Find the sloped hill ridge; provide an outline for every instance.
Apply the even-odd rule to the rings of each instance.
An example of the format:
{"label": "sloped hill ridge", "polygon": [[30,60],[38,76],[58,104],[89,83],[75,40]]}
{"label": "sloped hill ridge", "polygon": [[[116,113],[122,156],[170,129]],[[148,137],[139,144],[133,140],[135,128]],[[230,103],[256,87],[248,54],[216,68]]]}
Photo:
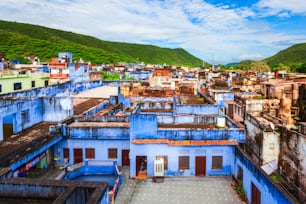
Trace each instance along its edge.
{"label": "sloped hill ridge", "polygon": [[136,44],[117,42],[104,41],[94,37],[40,26],[29,24],[5,21],[0,20],[0,53],[6,54],[6,57],[10,59],[21,59],[26,56],[32,55],[36,55],[43,61],[49,61],[52,57],[56,57],[58,52],[72,52],[74,60],[82,58],[85,61],[89,61],[93,63],[104,63],[124,61],[127,62],[142,62],[156,64],[162,64],[166,63],[171,65],[188,66],[190,67],[201,66],[202,60],[192,55],[185,50],[181,48],[172,49],[159,47],[151,45]]}
{"label": "sloped hill ridge", "polygon": [[266,61],[270,67],[273,67],[278,65],[281,63],[285,65],[290,65],[300,63],[306,63],[306,43],[299,43],[301,44],[296,44],[290,47],[279,52],[275,55],[265,59],[264,61]]}

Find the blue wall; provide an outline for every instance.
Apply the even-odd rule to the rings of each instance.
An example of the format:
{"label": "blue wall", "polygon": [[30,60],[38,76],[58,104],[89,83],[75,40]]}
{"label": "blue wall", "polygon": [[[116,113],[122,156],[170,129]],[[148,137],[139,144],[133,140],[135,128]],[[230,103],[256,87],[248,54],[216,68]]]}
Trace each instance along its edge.
{"label": "blue wall", "polygon": [[75,138],[92,139],[125,139],[129,140],[129,128],[113,127],[95,127],[94,125],[91,127],[82,127],[80,124],[80,127],[68,127],[67,129],[71,138]]}
{"label": "blue wall", "polygon": [[87,116],[94,116],[102,110],[108,107],[109,106],[109,102],[107,101],[103,101],[103,102],[94,107],[82,114],[82,115]]}
{"label": "blue wall", "polygon": [[233,101],[234,99],[234,93],[219,93],[218,95],[218,99],[217,104],[219,108],[223,108],[224,106],[224,101],[227,100]]}
{"label": "blue wall", "polygon": [[131,139],[138,138],[153,138],[157,136],[157,116],[155,115],[147,115],[131,114],[130,119],[130,135]]}
{"label": "blue wall", "polygon": [[219,113],[218,110],[218,106],[214,105],[208,105],[204,104],[206,105],[176,105],[176,114],[195,114],[212,115],[217,115]]}
{"label": "blue wall", "polygon": [[211,129],[201,129],[203,130],[185,129],[177,130],[169,128],[169,130],[158,130],[156,136],[151,135],[151,138],[167,138],[171,140],[235,140],[238,142],[244,142],[245,140],[245,132],[244,130],[234,129],[217,129],[219,128]]}
{"label": "blue wall", "polygon": [[[234,146],[195,146],[191,147],[177,146],[169,146],[166,144],[147,144],[143,145],[139,144],[131,144],[130,159],[131,159],[130,174],[131,177],[136,177],[136,156],[147,156],[147,175],[150,177],[154,176],[154,161],[157,156],[168,156],[168,170],[165,171],[165,176],[195,176],[195,156],[206,156],[206,176],[229,176],[231,173],[231,161],[233,160],[233,156]],[[179,156],[189,156],[190,168],[189,170],[184,170],[184,172],[179,172],[178,159]],[[212,170],[212,156],[223,156],[223,168],[220,170]]]}
{"label": "blue wall", "polygon": [[0,142],[3,138],[3,123],[5,124],[10,123],[8,124],[13,124],[13,134],[18,133],[25,129],[30,127],[42,121],[43,121],[42,106],[42,100],[40,99],[29,99],[24,101],[20,100],[1,100],[1,102],[3,106],[0,106],[0,113],[1,111],[0,119]]}
{"label": "blue wall", "polygon": [[74,165],[74,156],[73,149],[77,148],[81,148],[83,153],[83,161],[87,160],[86,159],[85,150],[87,148],[94,148],[95,150],[95,160],[108,160],[108,149],[111,148],[117,148],[117,152],[118,158],[116,159],[110,159],[116,161],[119,166],[121,166],[122,162],[122,150],[129,150],[130,148],[130,143],[129,139],[123,140],[118,139],[116,140],[107,140],[85,139],[65,139],[55,145],[54,152],[55,156],[59,156],[61,158],[59,162],[63,164],[63,148],[69,148],[70,159],[69,163]]}
{"label": "blue wall", "polygon": [[239,149],[235,147],[235,154],[233,163],[235,164],[233,167],[233,174],[237,179],[238,171],[238,166],[243,169],[243,187],[247,197],[248,201],[251,202],[251,198],[252,192],[251,193],[252,186],[251,188],[252,183],[258,188],[261,194],[261,203],[277,204],[281,204],[294,203],[298,201],[291,200],[285,196],[285,193],[280,190],[272,181],[267,174],[264,173],[259,167],[255,166],[253,162]]}
{"label": "blue wall", "polygon": [[71,97],[51,97],[49,98],[43,98],[43,111],[41,111],[43,115],[43,121],[52,122],[58,122],[73,115],[73,102]]}

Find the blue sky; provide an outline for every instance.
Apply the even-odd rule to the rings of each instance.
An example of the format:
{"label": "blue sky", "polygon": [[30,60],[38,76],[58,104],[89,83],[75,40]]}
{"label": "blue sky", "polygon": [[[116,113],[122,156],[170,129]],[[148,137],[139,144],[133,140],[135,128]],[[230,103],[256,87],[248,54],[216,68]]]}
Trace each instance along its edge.
{"label": "blue sky", "polygon": [[232,62],[238,62],[245,59],[260,60],[273,55],[279,51],[297,43],[306,42],[306,0],[205,0],[89,0],[5,0],[0,2],[0,19],[28,23],[94,36],[103,40],[136,43],[152,44],[163,47],[174,48],[181,47],[203,60],[215,64],[224,64]]}

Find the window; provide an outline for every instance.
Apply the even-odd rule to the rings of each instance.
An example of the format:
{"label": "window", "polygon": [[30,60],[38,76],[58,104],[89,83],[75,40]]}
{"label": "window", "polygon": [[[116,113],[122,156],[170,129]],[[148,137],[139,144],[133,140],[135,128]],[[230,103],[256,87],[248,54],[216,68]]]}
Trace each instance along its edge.
{"label": "window", "polygon": [[49,85],[49,81],[47,80],[45,80],[45,87]]}
{"label": "window", "polygon": [[222,169],[223,164],[222,163],[223,157],[221,156],[212,156],[212,169]]}
{"label": "window", "polygon": [[2,91],[2,85],[0,83],[0,94]]}
{"label": "window", "polygon": [[168,166],[167,163],[168,165],[168,160],[167,156],[156,156],[156,160],[157,159],[163,158],[164,160],[164,170],[168,170]]}
{"label": "window", "polygon": [[86,159],[95,159],[95,149],[93,148],[86,148]]}
{"label": "window", "polygon": [[68,148],[64,148],[63,150],[64,154],[64,160],[65,162],[69,162],[69,157],[70,159],[69,154],[69,149]]}
{"label": "window", "polygon": [[185,170],[189,169],[189,156],[179,156],[179,170]]}
{"label": "window", "polygon": [[109,148],[108,151],[108,158],[111,159],[117,159],[117,148]]}
{"label": "window", "polygon": [[35,86],[35,81],[31,81],[31,87],[34,88]]}
{"label": "window", "polygon": [[14,90],[21,90],[22,88],[22,84],[19,82],[15,83],[14,84]]}
{"label": "window", "polygon": [[21,111],[21,114],[22,122],[26,122],[29,121],[29,109]]}

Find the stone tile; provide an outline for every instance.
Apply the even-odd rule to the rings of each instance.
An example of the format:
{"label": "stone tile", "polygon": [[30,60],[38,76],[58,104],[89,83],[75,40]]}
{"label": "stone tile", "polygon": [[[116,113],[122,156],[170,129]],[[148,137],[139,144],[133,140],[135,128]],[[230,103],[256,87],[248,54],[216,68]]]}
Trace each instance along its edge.
{"label": "stone tile", "polygon": [[190,204],[194,203],[196,204],[200,203],[223,204],[234,204],[245,203],[240,200],[237,194],[232,188],[230,184],[230,178],[207,178],[209,177],[201,178],[192,177],[176,178],[165,178],[164,183],[153,183],[151,179],[143,180],[141,181],[132,179],[128,179],[128,176],[125,176],[124,183],[119,190],[115,204],[139,204],[137,203],[146,204],[162,204],[183,203]]}

